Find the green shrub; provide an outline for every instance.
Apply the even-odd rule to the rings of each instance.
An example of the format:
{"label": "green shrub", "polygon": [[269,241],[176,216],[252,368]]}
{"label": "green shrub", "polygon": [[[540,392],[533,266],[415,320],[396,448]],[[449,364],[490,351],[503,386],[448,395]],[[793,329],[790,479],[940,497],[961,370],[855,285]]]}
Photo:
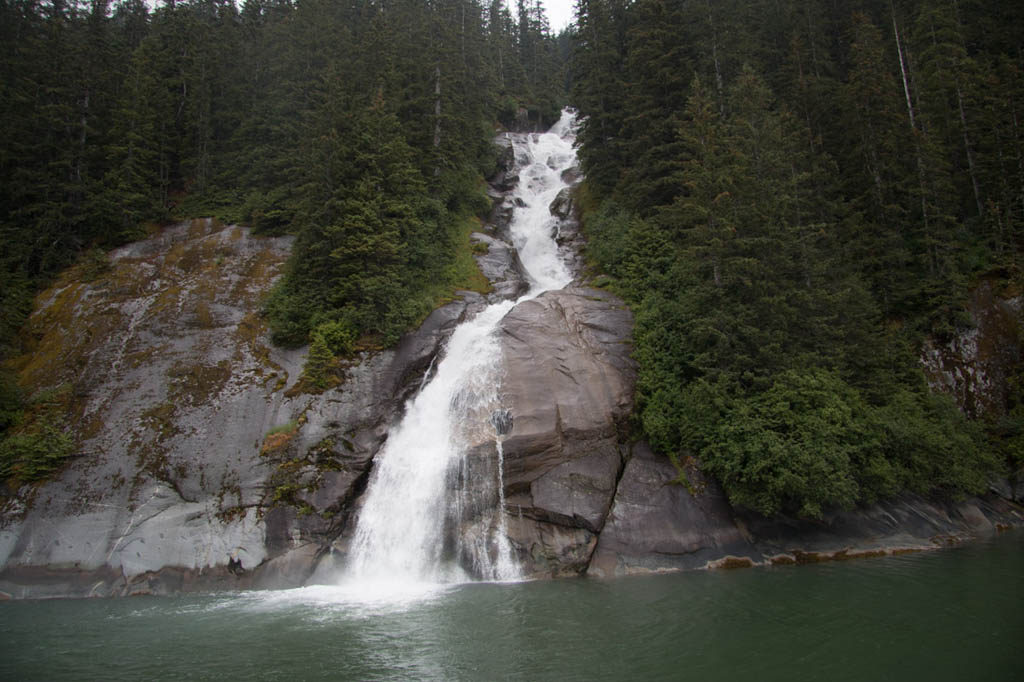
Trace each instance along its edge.
{"label": "green shrub", "polygon": [[15,418],[5,437],[0,442],[0,478],[14,478],[26,482],[34,482],[46,479],[60,468],[73,451],[74,441],[65,431],[65,415],[69,391],[65,388],[43,391],[29,402],[22,413]]}
{"label": "green shrub", "polygon": [[725,419],[716,419],[709,441],[704,444],[702,455],[709,471],[718,477],[734,502],[767,515],[793,510],[802,516],[820,518],[825,508],[850,508],[859,500],[861,465],[876,458],[881,452],[879,437],[872,429],[870,409],[857,393],[833,373],[812,369],[807,371],[788,371],[777,376],[771,388],[759,395],[734,402]]}
{"label": "green shrub", "polygon": [[59,428],[49,423],[44,423],[29,431],[10,435],[0,443],[0,477],[5,478],[14,477],[22,481],[33,482],[46,479],[58,469],[73,451],[73,440]]}
{"label": "green shrub", "polygon": [[355,333],[349,323],[338,320],[319,323],[312,334],[314,341],[318,338],[322,339],[326,346],[332,354],[342,356],[349,355],[354,351]]}

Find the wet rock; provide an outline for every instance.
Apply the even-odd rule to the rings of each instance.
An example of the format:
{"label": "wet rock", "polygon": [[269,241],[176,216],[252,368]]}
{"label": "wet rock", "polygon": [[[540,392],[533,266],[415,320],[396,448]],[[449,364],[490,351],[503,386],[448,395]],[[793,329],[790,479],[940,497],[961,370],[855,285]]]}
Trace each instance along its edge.
{"label": "wet rock", "polygon": [[1011,501],[1017,501],[1015,487],[1009,479],[1003,478],[998,478],[990,483],[989,489],[991,493],[1003,499]]}
{"label": "wet rock", "polygon": [[491,186],[500,192],[506,192],[510,191],[516,187],[520,180],[519,174],[512,170],[508,171],[501,171],[490,182]]}
{"label": "wet rock", "polygon": [[515,171],[516,165],[516,155],[512,139],[508,134],[497,135],[493,142],[498,150],[496,162],[496,174],[503,172],[507,173]]}
{"label": "wet rock", "polygon": [[505,241],[480,233],[474,233],[471,237],[474,242],[486,246],[486,251],[475,253],[475,258],[481,271],[491,284],[492,290],[488,297],[491,302],[518,298],[528,290],[529,284],[523,266],[515,249]]}
{"label": "wet rock", "polygon": [[258,589],[285,589],[304,582],[313,574],[319,557],[323,550],[319,544],[311,543],[305,543],[288,550],[261,564],[251,577],[251,586]]}
{"label": "wet rock", "polygon": [[493,412],[490,419],[491,423],[495,428],[497,435],[502,436],[506,435],[512,430],[514,422],[513,416],[510,410],[506,409],[498,409]]}
{"label": "wet rock", "polygon": [[572,189],[567,187],[563,189],[559,192],[551,203],[549,207],[551,214],[563,220],[567,219],[573,211]]}
{"label": "wet rock", "polygon": [[518,133],[524,133],[543,132],[546,128],[541,119],[540,113],[535,111],[531,117],[531,110],[525,107],[518,107],[515,114],[515,118],[511,128],[512,131]]}
{"label": "wet rock", "polygon": [[510,225],[514,214],[515,208],[510,201],[506,201],[503,199],[495,203],[488,218],[487,225],[496,238],[508,242],[510,239]]}
{"label": "wet rock", "polygon": [[911,494],[904,495],[859,509],[829,512],[822,520],[810,520],[781,517],[769,519],[741,510],[736,513],[737,524],[746,530],[758,550],[767,557],[782,555],[815,555],[826,558],[851,552],[891,553],[906,550],[922,550],[992,532],[997,525],[1018,526],[1024,523],[1024,513],[1013,504],[998,498],[970,498],[961,502],[930,500]]}
{"label": "wet rock", "polygon": [[801,563],[875,556],[931,549],[1005,528],[1024,524],[1024,512],[1010,502],[996,497],[973,498],[960,502],[938,502],[910,494],[863,508],[828,513],[820,521],[787,517],[766,518],[748,511],[732,509],[716,481],[703,475],[692,460],[685,468],[685,481],[667,457],[652,453],[646,445],[638,442],[627,462],[587,574],[602,577],[635,573],[715,567],[734,567],[773,563]]}
{"label": "wet rock", "polygon": [[539,521],[525,517],[511,516],[507,525],[509,537],[518,551],[520,562],[533,577],[564,577],[585,574],[598,537],[587,529]]}
{"label": "wet rock", "polygon": [[574,277],[573,284],[580,287],[583,283],[584,265],[585,265],[583,255],[586,241],[582,232],[579,221],[571,215],[568,219],[559,221],[558,232],[556,238],[560,256],[567,269]]}
{"label": "wet rock", "polygon": [[582,170],[577,166],[572,166],[561,173],[561,180],[568,185],[573,185],[582,179]]}
{"label": "wet rock", "polygon": [[589,556],[610,506],[621,461],[618,437],[621,425],[631,409],[634,375],[630,339],[633,318],[617,298],[595,289],[570,289],[545,293],[512,309],[499,325],[503,359],[502,404],[516,416],[513,428],[503,441],[506,506],[510,517],[522,520],[509,530],[510,539],[517,548],[528,572],[547,575],[577,572]]}

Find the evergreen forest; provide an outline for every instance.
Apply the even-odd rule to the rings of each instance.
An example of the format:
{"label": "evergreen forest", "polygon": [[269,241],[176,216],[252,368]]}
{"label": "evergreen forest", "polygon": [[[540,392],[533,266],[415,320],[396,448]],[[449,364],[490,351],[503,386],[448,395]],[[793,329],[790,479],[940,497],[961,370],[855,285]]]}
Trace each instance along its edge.
{"label": "evergreen forest", "polygon": [[[490,209],[483,179],[497,164],[493,136],[501,126],[545,127],[556,121],[564,102],[568,36],[554,37],[538,0],[375,0],[165,0],[0,0],[0,333],[0,360],[19,352],[18,332],[29,315],[35,293],[71,264],[101,267],[105,250],[144,237],[163,224],[203,215],[251,226],[257,234],[297,236],[288,270],[265,306],[276,343],[314,346],[314,363],[364,347],[386,346],[421,319],[474,268],[468,237],[472,216]],[[13,430],[0,445],[0,477],[42,478],[55,468],[52,455],[39,467],[42,452],[69,452],[71,443],[50,419],[52,396],[29,403],[9,372],[0,373],[0,431]]]}
{"label": "evergreen forest", "polygon": [[590,258],[636,313],[635,345],[640,368],[637,415],[638,428],[681,467],[693,456],[723,484],[732,502],[768,515],[792,513],[811,518],[907,490],[929,495],[955,496],[984,490],[995,472],[1019,472],[1024,456],[1024,374],[1018,358],[1006,401],[967,416],[927,386],[920,359],[923,343],[947,344],[972,325],[965,308],[971,291],[984,284],[1008,299],[1020,296],[1024,214],[1024,3],[967,0],[579,0],[572,69],[572,100],[586,118],[580,137],[586,184],[582,197]]}
{"label": "evergreen forest", "polygon": [[[577,0],[577,25],[554,36],[539,0],[90,0],[0,0],[0,359],[14,354],[35,294],[61,271],[177,220],[205,215],[249,225],[260,235],[296,235],[291,264],[264,307],[277,344],[310,346],[315,367],[360,348],[387,346],[420,320],[461,280],[470,219],[489,210],[483,181],[495,168],[495,130],[550,125],[567,102],[580,111],[579,153],[585,177],[575,196],[587,238],[588,278],[622,296],[636,314],[635,353],[639,369],[634,432],[678,464],[681,483],[692,460],[719,479],[732,503],[766,515],[793,514],[812,518],[907,491],[947,497],[983,491],[996,475],[1019,476],[1024,462],[1024,364],[1014,367],[1005,402],[966,412],[928,386],[920,359],[924,344],[946,345],[972,326],[966,303],[981,285],[1007,300],[1024,296],[1024,4],[991,0]],[[10,375],[0,372],[0,477],[43,478],[71,446],[50,394],[29,401]]]}

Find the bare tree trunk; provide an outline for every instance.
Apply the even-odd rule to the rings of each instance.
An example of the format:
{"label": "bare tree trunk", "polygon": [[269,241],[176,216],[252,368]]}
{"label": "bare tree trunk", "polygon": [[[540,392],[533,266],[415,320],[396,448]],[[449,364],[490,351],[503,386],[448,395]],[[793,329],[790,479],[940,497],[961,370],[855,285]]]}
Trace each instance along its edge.
{"label": "bare tree trunk", "polygon": [[1018,172],[1018,179],[1020,186],[1020,192],[1018,199],[1021,204],[1021,210],[1024,211],[1024,153],[1021,146],[1021,137],[1018,114],[1015,102],[1012,107],[1013,133],[1017,160]]}
{"label": "bare tree trunk", "polygon": [[927,251],[929,264],[929,271],[934,274],[937,263],[937,255],[934,251],[934,241],[931,237],[931,225],[927,197],[927,185],[924,166],[911,94],[904,53],[897,22],[894,5],[890,3],[892,22],[902,82],[914,146],[919,183],[920,201],[925,237],[928,243]]}
{"label": "bare tree trunk", "polygon": [[709,0],[706,2],[708,23],[711,30],[712,40],[712,55],[715,71],[716,85],[719,101],[720,114],[724,119],[725,113],[725,104],[723,79],[721,71],[717,48],[717,32],[714,24],[711,3]]}
{"label": "bare tree trunk", "polygon": [[498,50],[498,54],[499,80],[503,89],[505,85],[503,63],[503,55],[502,50],[499,44]]}
{"label": "bare tree trunk", "polygon": [[806,8],[806,15],[808,27],[808,40],[811,53],[812,63],[814,70],[815,77],[820,79],[820,71],[816,53],[816,50],[814,38],[815,33],[811,18],[810,8]]}
{"label": "bare tree trunk", "polygon": [[913,130],[916,130],[914,110],[912,102],[907,74],[899,32],[895,14],[894,6],[891,4],[893,28],[894,32],[903,87],[907,105],[910,125]]}

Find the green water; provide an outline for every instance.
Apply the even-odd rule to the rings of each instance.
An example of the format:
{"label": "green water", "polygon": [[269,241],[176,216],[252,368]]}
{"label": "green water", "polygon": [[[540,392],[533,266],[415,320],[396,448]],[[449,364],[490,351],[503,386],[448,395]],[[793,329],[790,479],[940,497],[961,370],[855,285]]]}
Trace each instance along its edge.
{"label": "green water", "polygon": [[0,680],[790,680],[924,680],[1007,681],[1024,679],[1024,534],[1016,532],[938,552],[821,565],[675,574],[612,580],[566,580],[513,584],[469,584],[381,602],[334,588],[181,597],[0,603]]}

